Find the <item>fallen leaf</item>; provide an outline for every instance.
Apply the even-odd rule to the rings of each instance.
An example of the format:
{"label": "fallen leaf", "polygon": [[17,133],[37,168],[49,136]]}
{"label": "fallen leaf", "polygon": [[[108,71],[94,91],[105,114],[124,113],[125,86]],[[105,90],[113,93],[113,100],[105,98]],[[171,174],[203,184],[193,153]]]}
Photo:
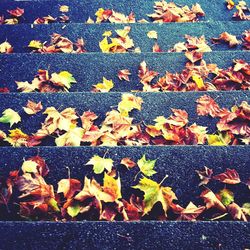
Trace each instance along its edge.
{"label": "fallen leaf", "polygon": [[93,170],[95,174],[99,174],[103,173],[105,169],[110,173],[113,167],[113,160],[109,158],[104,158],[97,155],[95,155],[85,164],[88,165],[93,165]]}
{"label": "fallen leaf", "polygon": [[24,111],[29,115],[33,115],[38,113],[39,112],[43,109],[42,103],[41,102],[37,103],[36,103],[32,101],[28,100],[28,102],[26,106],[27,107],[23,107]]}
{"label": "fallen leaf", "polygon": [[0,123],[9,123],[11,128],[14,124],[21,122],[21,118],[19,114],[15,111],[12,109],[9,108],[5,110],[1,113],[3,114],[1,118],[0,116]]}
{"label": "fallen leaf", "polygon": [[140,170],[143,174],[147,176],[151,176],[157,173],[154,169],[156,161],[157,160],[148,160],[146,159],[146,155],[144,154],[142,158],[137,161],[137,164]]}
{"label": "fallen leaf", "polygon": [[241,181],[238,173],[235,169],[231,169],[227,168],[227,170],[225,172],[215,176],[213,176],[213,179],[217,180],[223,183],[230,184],[239,184]]}

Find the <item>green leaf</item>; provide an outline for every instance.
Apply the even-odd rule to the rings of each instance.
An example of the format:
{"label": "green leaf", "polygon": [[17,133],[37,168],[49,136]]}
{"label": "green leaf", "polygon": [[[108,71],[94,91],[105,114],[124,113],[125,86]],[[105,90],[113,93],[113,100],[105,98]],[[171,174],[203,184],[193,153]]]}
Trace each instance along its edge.
{"label": "green leaf", "polygon": [[58,206],[58,205],[57,201],[53,198],[52,197],[49,201],[49,205],[54,211],[59,212],[60,210]]}
{"label": "green leaf", "polygon": [[103,173],[105,169],[109,172],[107,173],[111,172],[113,165],[113,160],[109,158],[103,158],[97,155],[94,155],[90,160],[90,161],[85,164],[88,165],[93,165],[93,170],[95,174],[99,174]]}
{"label": "green leaf", "polygon": [[11,128],[13,125],[13,124],[17,123],[21,121],[21,118],[17,112],[12,109],[8,108],[10,109],[7,109],[2,112],[3,116],[1,117],[0,118],[0,122],[3,123],[9,123]]}
{"label": "green leaf", "polygon": [[79,214],[80,210],[80,207],[78,203],[77,205],[73,206],[69,206],[67,209],[67,213],[72,217],[74,218],[75,217]]}
{"label": "green leaf", "polygon": [[137,189],[138,189],[144,192],[144,201],[145,205],[144,210],[144,215],[149,213],[157,202],[161,202],[163,209],[165,213],[166,214],[170,206],[171,203],[172,205],[173,200],[177,199],[175,195],[175,194],[170,187],[164,187],[156,182],[145,177],[140,180],[138,185],[131,187]]}
{"label": "green leaf", "polygon": [[223,204],[223,205],[227,206],[231,204],[233,201],[234,203],[234,196],[233,192],[225,188],[219,192],[219,196],[221,197],[221,201]]}
{"label": "green leaf", "polygon": [[140,168],[140,170],[143,174],[147,176],[151,176],[157,173],[154,169],[156,161],[157,160],[146,160],[146,156],[144,154],[143,156],[140,160],[139,159],[137,163],[139,168]]}
{"label": "green leaf", "polygon": [[250,203],[244,203],[242,207],[243,210],[245,214],[248,214],[246,215],[250,216]]}

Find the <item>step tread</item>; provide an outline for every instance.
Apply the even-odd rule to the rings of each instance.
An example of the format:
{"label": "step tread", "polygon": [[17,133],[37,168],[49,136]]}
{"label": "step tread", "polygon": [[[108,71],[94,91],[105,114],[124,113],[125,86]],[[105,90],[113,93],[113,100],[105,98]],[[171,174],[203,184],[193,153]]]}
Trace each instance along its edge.
{"label": "step tread", "polygon": [[[199,179],[195,170],[202,170],[206,166],[214,170],[215,175],[224,172],[226,168],[232,168],[237,171],[244,182],[250,174],[250,160],[248,156],[250,153],[250,146],[244,146],[214,147],[208,146],[150,146],[146,147],[63,147],[59,148],[53,147],[23,148],[9,148],[5,147],[1,148],[1,156],[0,160],[1,174],[5,176],[11,171],[20,168],[24,158],[27,159],[38,154],[45,159],[50,171],[46,179],[50,183],[56,186],[58,181],[68,176],[68,168],[69,166],[71,178],[75,178],[82,181],[85,175],[89,177],[93,176],[93,171],[91,166],[84,166],[94,154],[103,157],[114,159],[114,165],[117,169],[120,175],[122,184],[122,190],[124,197],[128,198],[131,193],[130,187],[135,184],[134,178],[139,169],[128,170],[123,166],[119,165],[120,161],[125,157],[129,157],[136,162],[145,154],[148,159],[157,159],[155,168],[157,173],[151,178],[159,182],[167,175],[169,176],[164,183],[168,186],[172,187],[178,198],[181,205],[185,206],[191,199],[195,203],[199,202],[199,195],[203,189],[198,187]],[[246,201],[246,196],[249,191],[246,186],[242,185],[236,188],[237,202]],[[208,185],[213,188],[220,188],[220,185],[213,183]],[[98,180],[102,178],[95,175]],[[11,154],[11,162],[9,157]]]}
{"label": "step tread", "polygon": [[[33,23],[36,18],[44,16],[51,15],[55,17],[60,16],[59,5],[66,5],[70,7],[70,10],[67,14],[72,22],[85,22],[89,16],[93,19],[95,19],[95,13],[99,8],[110,9],[129,15],[132,10],[135,14],[136,20],[145,19],[149,20],[146,15],[153,13],[153,8],[155,0],[147,0],[147,2],[142,0],[132,1],[127,1],[123,0],[119,1],[114,0],[108,1],[107,0],[103,1],[99,0],[93,1],[89,0],[81,1],[72,1],[66,0],[62,1],[15,1],[17,2],[9,1],[1,1],[0,6],[0,14],[5,14],[6,10],[13,9],[17,7],[24,8],[26,13],[24,15],[25,19],[21,19],[21,22]],[[200,20],[232,20],[232,16],[235,10],[230,11],[226,8],[226,4],[222,1],[211,0],[208,5],[206,0],[189,0],[188,3],[184,0],[176,0],[175,3],[182,5],[187,5],[191,7],[193,3],[194,4],[199,3],[203,9],[206,15],[206,16]],[[39,14],[37,11],[39,8]]]}
{"label": "step tread", "polygon": [[[89,52],[100,52],[99,43],[103,38],[102,34],[106,31],[109,30],[113,31],[113,37],[115,37],[115,29],[122,29],[127,25],[115,24],[106,24],[100,25],[96,24],[92,25],[84,24],[67,24],[35,25],[33,26],[26,24],[21,25],[4,25],[0,26],[0,43],[4,42],[6,39],[14,48],[14,52],[19,53],[27,53],[31,51],[27,46],[31,40],[39,40],[43,42],[50,40],[50,36],[54,33],[62,34],[66,37],[75,42],[78,38],[83,37],[86,43],[85,49]],[[249,28],[249,22],[241,22],[240,27],[238,22],[228,22],[212,21],[214,22],[192,23],[166,23],[161,25],[151,24],[128,24],[131,28],[129,35],[134,41],[135,47],[140,47],[142,52],[152,52],[152,48],[155,42],[154,39],[150,39],[147,37],[147,33],[152,30],[158,31],[158,43],[163,51],[167,51],[172,48],[176,43],[185,41],[184,36],[186,34],[200,37],[204,34],[211,47],[211,43],[210,39],[214,37],[218,37],[221,33],[226,31],[239,37],[241,37],[242,33]],[[225,44],[221,44],[212,47],[213,50],[227,50],[230,48]],[[237,46],[229,50],[238,50]]]}
{"label": "step tread", "polygon": [[[134,90],[142,90],[142,86],[137,75],[139,64],[145,60],[149,69],[159,72],[162,77],[167,70],[173,73],[182,71],[187,60],[184,54],[180,53],[143,53],[131,55],[129,54],[121,54],[85,53],[80,55],[72,54],[10,54],[6,55],[2,54],[0,56],[1,63],[0,68],[0,88],[6,87],[12,92],[18,92],[15,81],[27,81],[31,82],[37,73],[39,69],[48,69],[49,73],[59,72],[66,70],[70,72],[75,78],[77,83],[72,85],[70,92],[76,92],[91,91],[94,84],[101,82],[103,77],[113,80],[115,86],[110,92],[124,92]],[[221,68],[227,68],[233,65],[233,60],[240,59],[250,62],[250,52],[240,51],[212,51],[214,52],[204,54],[203,59],[208,63],[215,63]],[[123,69],[129,69],[132,74],[130,77],[130,82],[120,81],[117,76],[118,71]]]}

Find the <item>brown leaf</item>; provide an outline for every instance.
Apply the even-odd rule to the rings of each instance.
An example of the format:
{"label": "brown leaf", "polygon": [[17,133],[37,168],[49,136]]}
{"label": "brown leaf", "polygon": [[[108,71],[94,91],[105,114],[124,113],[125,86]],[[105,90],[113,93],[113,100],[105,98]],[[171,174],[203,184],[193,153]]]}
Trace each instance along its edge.
{"label": "brown leaf", "polygon": [[201,181],[199,184],[199,186],[203,185],[207,185],[211,179],[213,174],[213,170],[209,168],[208,169],[205,165],[204,169],[205,167],[204,171],[200,171],[196,170],[196,172],[198,175]]}
{"label": "brown leaf", "polygon": [[217,180],[223,183],[230,184],[239,184],[241,182],[238,172],[234,169],[229,169],[227,168],[225,172],[215,176],[213,176],[213,179]]}

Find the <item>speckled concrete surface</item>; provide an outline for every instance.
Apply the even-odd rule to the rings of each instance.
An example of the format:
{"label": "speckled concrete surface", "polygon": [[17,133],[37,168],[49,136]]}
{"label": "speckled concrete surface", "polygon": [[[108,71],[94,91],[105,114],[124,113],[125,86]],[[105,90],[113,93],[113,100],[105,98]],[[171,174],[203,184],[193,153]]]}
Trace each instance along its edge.
{"label": "speckled concrete surface", "polygon": [[[71,173],[71,177],[83,180],[85,175],[89,177],[93,176],[93,172],[92,167],[85,165],[92,156],[96,154],[102,157],[106,152],[106,157],[112,158],[116,167],[120,174],[122,183],[122,191],[125,198],[131,195],[132,189],[129,187],[135,184],[133,181],[138,169],[134,169],[129,171],[123,166],[119,164],[122,158],[130,157],[135,161],[141,158],[144,153],[148,159],[157,159],[156,168],[157,174],[152,178],[160,182],[166,175],[170,175],[163,184],[173,187],[179,200],[180,204],[186,206],[190,199],[197,204],[202,203],[198,197],[203,188],[198,188],[199,180],[195,170],[202,170],[204,166],[214,169],[214,173],[218,174],[225,171],[226,168],[233,168],[238,171],[243,181],[247,181],[247,179],[250,175],[250,146],[244,146],[219,147],[199,146],[149,146],[147,147],[100,147],[96,148],[86,147],[63,147],[59,148],[53,147],[25,148],[1,148],[0,169],[1,174],[6,176],[10,170],[18,169],[21,165],[24,157],[27,158],[38,154],[46,159],[50,172],[46,179],[49,183],[53,183],[55,186],[60,179],[67,177],[68,173],[68,166]],[[244,201],[250,192],[245,185],[240,185],[236,190],[237,202]],[[219,188],[223,188],[223,185],[213,182],[209,187],[216,191]]]}
{"label": "speckled concrete surface", "polygon": [[[14,52],[23,53],[31,51],[27,46],[31,40],[41,40],[42,42],[50,40],[50,36],[54,33],[62,34],[71,40],[75,41],[82,36],[86,40],[86,50],[90,52],[100,52],[99,43],[103,38],[102,34],[108,30],[114,31],[125,27],[127,25],[115,24],[95,24],[91,25],[85,24],[65,24],[35,25],[33,26],[26,24],[20,25],[0,25],[0,42],[4,42],[7,39],[10,44],[14,47]],[[200,36],[205,35],[208,42],[213,37],[218,37],[220,33],[227,31],[229,33],[239,36],[246,30],[249,29],[249,22],[247,21],[237,22],[230,22],[210,21],[212,22],[194,23],[180,23],[150,24],[142,24],[138,23],[129,25],[131,28],[130,36],[134,41],[135,47],[140,47],[142,52],[152,52],[152,47],[154,44],[154,39],[150,39],[146,36],[149,31],[154,30],[158,32],[158,43],[163,51],[167,51],[173,47],[177,43],[183,41],[186,33],[192,36]],[[228,46],[222,43],[221,45],[213,46],[213,50],[228,50]],[[237,46],[231,49],[232,50],[236,50]]]}
{"label": "speckled concrete surface", "polygon": [[[115,85],[111,92],[116,91],[124,92],[134,90],[141,90],[142,86],[137,75],[139,64],[145,59],[150,70],[154,70],[159,72],[162,77],[166,71],[175,72],[182,71],[187,61],[183,53],[144,53],[131,55],[129,54],[115,54],[85,53],[80,55],[70,54],[20,54],[0,55],[0,87],[8,87],[11,91],[16,92],[17,88],[15,81],[27,81],[31,82],[39,69],[48,69],[50,73],[63,71],[66,70],[73,74],[77,81],[77,84],[73,84],[70,91],[74,92],[91,91],[92,85],[101,81],[104,76],[108,79],[112,79]],[[243,59],[250,64],[250,52],[242,51],[218,51],[210,53],[204,53],[204,59],[209,63],[215,63],[222,68],[226,68],[233,65],[233,60],[238,59]],[[130,77],[130,82],[120,81],[117,76],[118,71],[122,69],[129,69],[132,74]]]}
{"label": "speckled concrete surface", "polygon": [[[68,223],[51,223],[47,222],[39,223],[26,222],[26,223],[9,222],[7,223],[0,223],[0,232],[1,236],[0,249],[49,249],[92,249],[102,249],[106,250],[111,249],[155,249],[159,250],[172,249],[204,249],[208,250],[221,249],[231,250],[234,249],[249,249],[250,245],[249,234],[250,236],[250,227],[249,223],[231,222],[199,222],[195,223],[189,222],[139,222],[128,223],[90,222]],[[13,231],[15,231],[15,238],[13,238]]]}
{"label": "speckled concrete surface", "polygon": [[[55,17],[60,15],[59,9],[59,5],[65,4],[69,6],[71,10],[67,14],[70,18],[71,22],[84,22],[89,18],[87,17],[95,18],[95,13],[99,8],[112,9],[116,11],[121,12],[128,15],[132,10],[135,14],[137,20],[144,18],[149,20],[146,15],[153,13],[153,7],[155,0],[147,0],[147,3],[143,0],[130,1],[122,0],[119,1],[115,0],[94,0],[96,1],[89,0],[79,1],[75,0],[71,1],[70,0],[56,1],[34,1],[31,5],[29,1],[19,1],[17,2],[1,0],[0,7],[0,14],[4,14],[6,9],[13,9],[16,7],[24,8],[26,11],[25,18],[22,22],[32,22],[38,17],[50,15],[55,16]],[[174,2],[178,4],[192,6],[192,4],[199,3],[205,12],[206,16],[200,20],[232,20],[232,16],[235,10],[229,11],[227,10],[224,1],[210,0],[208,5],[206,0],[175,0]]]}
{"label": "speckled concrete surface", "polygon": [[[75,108],[80,115],[85,111],[91,110],[99,116],[98,121],[103,121],[105,117],[106,112],[110,111],[112,107],[116,107],[121,99],[122,93],[94,93],[87,92],[83,93],[60,93],[56,94],[50,93],[45,94],[39,93],[18,93],[0,94],[0,115],[6,108],[11,108],[19,112],[22,118],[22,123],[15,125],[11,128],[20,127],[25,133],[34,133],[40,127],[46,116],[41,114],[41,112],[34,116],[30,116],[25,114],[22,107],[26,105],[28,100],[32,100],[36,102],[42,101],[44,109],[48,107],[53,106],[61,112],[64,108],[71,107]],[[153,120],[158,116],[164,115],[163,116],[168,117],[171,113],[171,108],[184,109],[189,113],[189,120],[190,124],[195,123],[209,127],[209,132],[215,132],[215,125],[217,119],[201,116],[197,116],[196,111],[196,100],[201,96],[205,94],[205,92],[190,92],[184,93],[172,92],[166,92],[164,93],[136,93],[136,96],[140,96],[143,100],[142,109],[141,111],[136,110],[131,113],[135,119],[134,122],[139,122],[143,121],[147,124],[154,124]],[[250,101],[250,92],[246,91],[222,92],[209,92],[209,95],[216,100],[221,107],[229,108],[236,104],[240,105],[242,101]],[[9,125],[0,123],[0,129],[6,131],[9,129]]]}

